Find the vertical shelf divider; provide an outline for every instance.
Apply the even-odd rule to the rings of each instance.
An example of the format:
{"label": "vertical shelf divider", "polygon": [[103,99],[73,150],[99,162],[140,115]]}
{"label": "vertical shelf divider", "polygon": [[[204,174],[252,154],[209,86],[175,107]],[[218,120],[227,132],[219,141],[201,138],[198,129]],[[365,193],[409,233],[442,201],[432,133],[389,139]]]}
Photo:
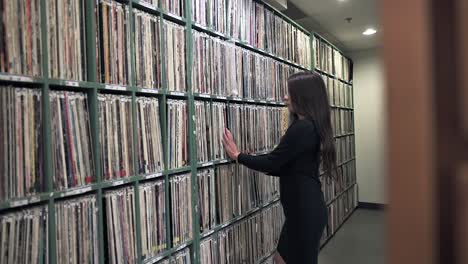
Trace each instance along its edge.
{"label": "vertical shelf divider", "polygon": [[47,7],[46,0],[40,0],[41,23],[42,53],[43,54],[42,63],[42,75],[43,79],[42,90],[42,115],[43,149],[43,177],[46,177],[46,190],[49,195],[48,204],[48,215],[47,213],[48,221],[48,233],[47,233],[49,244],[49,256],[47,256],[50,264],[56,264],[56,245],[55,241],[56,237],[55,224],[55,210],[54,199],[52,196],[54,190],[53,181],[52,148],[51,147],[52,140],[51,133],[51,122],[49,77],[48,53],[47,16]]}
{"label": "vertical shelf divider", "polygon": [[[161,79],[161,84],[162,88],[165,92],[163,93],[160,105],[160,115],[163,143],[164,167],[165,196],[166,216],[166,238],[167,248],[172,248],[172,237],[171,214],[171,209],[170,184],[170,180],[168,172],[169,168],[169,150],[168,143],[169,137],[167,134],[168,129],[167,110],[167,96],[168,86],[166,74],[166,65],[164,61],[166,57],[166,48],[164,19],[162,15],[160,17],[160,37]],[[159,7],[162,11],[162,0],[159,0]]]}
{"label": "vertical shelf divider", "polygon": [[197,178],[197,162],[196,135],[194,95],[192,89],[192,71],[193,55],[192,36],[192,11],[191,0],[185,0],[185,8],[186,28],[185,32],[186,40],[186,85],[188,97],[187,105],[188,107],[188,118],[189,144],[189,154],[191,173],[191,184],[192,182],[191,190],[192,202],[191,206],[192,218],[192,232],[193,230],[192,239],[192,263],[196,264],[200,263],[199,253],[200,251],[200,231],[199,218]]}
{"label": "vertical shelf divider", "polygon": [[313,73],[316,67],[315,62],[315,54],[313,46],[315,38],[314,34],[312,31],[308,33],[311,35],[309,35],[311,56],[311,60],[310,71]]}
{"label": "vertical shelf divider", "polygon": [[[134,1],[129,1],[128,5],[129,15],[129,24],[130,28],[128,37],[130,46],[130,73],[129,84],[131,88],[132,106],[132,128],[133,138],[132,136],[133,144],[133,160],[134,176],[140,176],[139,167],[138,157],[137,152],[137,123],[136,116],[137,118],[136,103],[136,84],[135,67],[136,69],[135,60],[135,55],[136,57],[134,42],[134,36],[135,32],[134,21],[133,5]],[[140,208],[141,208],[139,195],[139,180],[137,177],[137,180],[133,182],[134,194],[134,202],[135,218],[134,218],[136,230],[135,229],[136,239],[136,247],[137,263],[142,263],[143,259],[142,252],[141,237],[142,239],[141,229],[141,215]]]}
{"label": "vertical shelf divider", "polygon": [[[98,185],[96,199],[98,211],[98,243],[99,259],[100,263],[105,263],[105,253],[104,220],[104,213],[103,192],[101,183],[103,182],[101,166],[100,153],[99,130],[98,93],[96,86],[88,94],[89,110],[91,134],[95,180]],[[86,54],[87,68],[87,80],[94,83],[97,83],[96,52],[96,18],[94,13],[98,2],[91,0],[86,0],[85,5],[85,19],[86,41],[87,50]]]}

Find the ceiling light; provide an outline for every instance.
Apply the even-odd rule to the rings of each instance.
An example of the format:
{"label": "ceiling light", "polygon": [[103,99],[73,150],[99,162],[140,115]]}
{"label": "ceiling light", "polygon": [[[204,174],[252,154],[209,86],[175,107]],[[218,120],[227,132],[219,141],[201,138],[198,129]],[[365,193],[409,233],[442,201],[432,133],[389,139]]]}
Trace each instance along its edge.
{"label": "ceiling light", "polygon": [[378,31],[373,28],[368,28],[361,34],[368,36],[368,35],[372,35],[376,33]]}

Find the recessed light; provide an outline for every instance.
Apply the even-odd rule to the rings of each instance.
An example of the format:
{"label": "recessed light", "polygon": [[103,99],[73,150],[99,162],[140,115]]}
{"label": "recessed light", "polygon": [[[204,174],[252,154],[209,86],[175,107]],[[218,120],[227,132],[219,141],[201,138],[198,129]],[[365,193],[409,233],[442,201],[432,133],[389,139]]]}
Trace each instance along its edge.
{"label": "recessed light", "polygon": [[372,35],[376,33],[378,31],[373,28],[368,28],[361,34],[368,36],[368,35]]}

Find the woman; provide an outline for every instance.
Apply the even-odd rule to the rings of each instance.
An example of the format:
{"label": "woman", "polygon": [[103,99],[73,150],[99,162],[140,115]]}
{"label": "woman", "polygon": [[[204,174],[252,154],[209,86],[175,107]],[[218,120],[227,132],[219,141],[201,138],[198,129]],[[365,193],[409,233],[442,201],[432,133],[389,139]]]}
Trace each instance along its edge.
{"label": "woman", "polygon": [[336,164],[335,148],[330,116],[330,110],[325,85],[320,75],[310,72],[303,72],[291,76],[288,80],[288,90],[289,96],[284,97],[293,120],[279,144],[271,153],[261,156],[252,156],[239,151],[229,130],[225,129],[223,137],[223,143],[228,156],[251,169],[264,172],[268,174],[280,177],[280,197],[286,220],[282,229],[275,257],[275,263],[300,264],[317,264],[321,237],[327,222],[327,210],[321,189],[321,183],[319,179],[319,167],[321,160],[326,177],[332,177],[332,171]]}

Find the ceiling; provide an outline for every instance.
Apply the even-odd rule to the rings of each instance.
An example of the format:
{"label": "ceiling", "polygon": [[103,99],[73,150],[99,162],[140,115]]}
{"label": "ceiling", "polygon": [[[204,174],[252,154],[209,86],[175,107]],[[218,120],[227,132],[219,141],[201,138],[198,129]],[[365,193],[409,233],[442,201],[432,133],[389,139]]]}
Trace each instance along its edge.
{"label": "ceiling", "polygon": [[[342,1],[334,0],[288,0],[288,9],[284,11],[287,15],[309,30],[316,32],[334,44],[345,52],[349,52],[374,48],[379,45],[379,39],[383,29],[379,26],[378,11],[378,6],[379,0],[346,0]],[[371,36],[365,36],[361,33],[368,27],[373,27],[379,31]],[[349,17],[352,19],[350,24],[345,19]]]}

